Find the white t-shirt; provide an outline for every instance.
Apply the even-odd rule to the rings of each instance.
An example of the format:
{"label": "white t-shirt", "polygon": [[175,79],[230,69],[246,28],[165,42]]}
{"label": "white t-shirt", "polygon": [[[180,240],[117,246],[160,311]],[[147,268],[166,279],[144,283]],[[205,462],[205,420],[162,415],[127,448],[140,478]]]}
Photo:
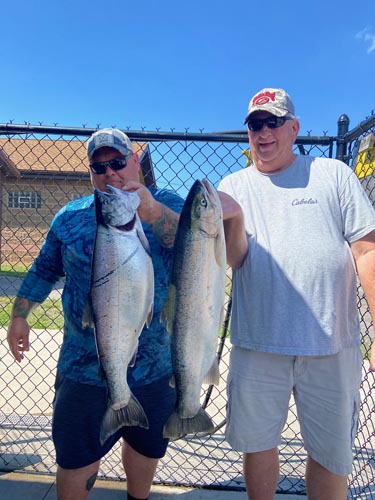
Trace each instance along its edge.
{"label": "white t-shirt", "polygon": [[228,176],[221,181],[218,189],[227,193],[237,200],[244,212],[246,230],[249,236],[249,252],[243,266],[233,272],[233,304],[231,326],[231,342],[236,345],[262,351],[295,355],[322,355],[333,354],[344,348],[361,343],[357,303],[357,290],[355,265],[349,244],[363,237],[375,229],[375,212],[356,176],[348,166],[336,160],[298,155],[292,165],[279,173],[264,174],[251,166]]}

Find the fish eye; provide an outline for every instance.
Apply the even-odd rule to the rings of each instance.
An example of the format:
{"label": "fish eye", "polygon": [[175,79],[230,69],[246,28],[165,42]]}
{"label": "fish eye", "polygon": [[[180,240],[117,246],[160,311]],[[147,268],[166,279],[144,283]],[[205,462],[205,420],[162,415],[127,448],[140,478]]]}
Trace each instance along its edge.
{"label": "fish eye", "polygon": [[204,207],[208,206],[207,205],[207,200],[204,198],[202,198],[201,201],[201,205]]}

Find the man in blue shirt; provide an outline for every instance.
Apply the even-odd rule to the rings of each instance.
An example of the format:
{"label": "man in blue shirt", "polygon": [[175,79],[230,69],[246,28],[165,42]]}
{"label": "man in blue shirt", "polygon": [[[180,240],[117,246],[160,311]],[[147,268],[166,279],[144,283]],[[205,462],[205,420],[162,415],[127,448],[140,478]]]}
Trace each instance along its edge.
{"label": "man in blue shirt", "polygon": [[14,304],[8,334],[8,342],[14,358],[20,363],[29,347],[29,327],[27,320],[29,313],[47,298],[54,284],[64,275],[66,280],[62,297],[64,316],[64,337],[57,366],[52,433],[56,453],[57,469],[57,492],[59,500],[83,500],[87,498],[94,484],[102,458],[122,436],[123,440],[122,457],[127,480],[128,498],[134,500],[148,497],[158,461],[165,453],[169,441],[162,437],[163,425],[175,406],[175,390],[168,385],[172,371],[169,336],[159,317],[167,292],[174,237],[184,200],[172,192],[155,188],[146,188],[140,181],[140,165],[129,138],[118,129],[103,129],[94,133],[86,143],[92,186],[104,192],[107,185],[138,193],[141,200],[138,211],[151,251],[155,277],[155,293],[153,318],[150,326],[142,331],[135,366],[128,369],[128,384],[144,409],[149,421],[149,430],[138,427],[124,427],[101,445],[99,437],[100,426],[107,404],[108,393],[107,384],[100,374],[94,329],[85,325],[83,318],[91,284],[91,272],[97,226],[94,199],[92,195],[68,203],[54,218],[40,253],[19,289]]}

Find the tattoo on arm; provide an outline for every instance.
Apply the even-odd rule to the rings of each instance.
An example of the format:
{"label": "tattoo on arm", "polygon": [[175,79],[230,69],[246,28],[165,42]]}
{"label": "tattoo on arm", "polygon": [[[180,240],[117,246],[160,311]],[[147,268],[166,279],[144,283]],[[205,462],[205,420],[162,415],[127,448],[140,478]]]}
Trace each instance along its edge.
{"label": "tattoo on arm", "polygon": [[155,235],[163,247],[172,248],[173,246],[178,224],[179,216],[178,214],[167,207],[162,205],[161,215],[151,224],[152,229]]}
{"label": "tattoo on arm", "polygon": [[86,487],[86,491],[91,491],[91,490],[93,487],[97,477],[97,473],[95,473],[87,480]]}
{"label": "tattoo on arm", "polygon": [[16,318],[17,317],[21,317],[26,319],[31,311],[39,305],[39,303],[34,301],[31,301],[25,298],[17,297],[16,296],[13,306],[12,313],[12,317]]}

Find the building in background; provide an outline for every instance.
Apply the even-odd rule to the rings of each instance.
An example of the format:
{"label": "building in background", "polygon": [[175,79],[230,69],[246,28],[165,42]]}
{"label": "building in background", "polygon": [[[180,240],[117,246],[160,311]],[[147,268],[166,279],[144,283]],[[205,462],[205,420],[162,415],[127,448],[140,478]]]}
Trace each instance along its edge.
{"label": "building in background", "polygon": [[[39,252],[53,217],[68,201],[90,194],[93,190],[91,185],[84,141],[75,139],[70,140],[64,139],[55,140],[30,138],[0,138],[0,145],[0,264],[21,265],[30,265]],[[156,185],[148,143],[133,142],[134,150],[139,156],[142,169],[142,180],[148,186]]]}

